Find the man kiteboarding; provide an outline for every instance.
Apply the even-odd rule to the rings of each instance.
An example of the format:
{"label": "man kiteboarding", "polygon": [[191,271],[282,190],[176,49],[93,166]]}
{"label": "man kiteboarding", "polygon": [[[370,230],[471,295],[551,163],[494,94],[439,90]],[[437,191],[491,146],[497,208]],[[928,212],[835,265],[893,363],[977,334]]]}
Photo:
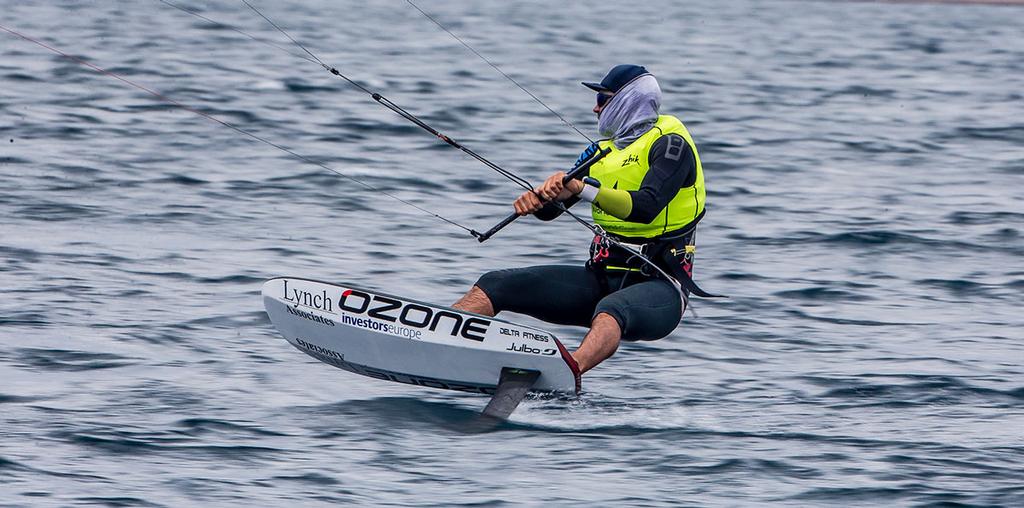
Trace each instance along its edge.
{"label": "man kiteboarding", "polygon": [[[617,65],[598,83],[582,83],[598,93],[594,111],[598,116],[598,130],[603,139],[587,147],[577,164],[600,150],[611,149],[610,153],[592,165],[586,175],[564,182],[565,172],[554,173],[542,185],[518,197],[512,205],[518,215],[533,214],[542,220],[552,220],[580,200],[591,202],[593,221],[617,242],[596,234],[590,248],[590,259],[584,266],[548,265],[486,272],[453,307],[491,317],[503,310],[525,314],[548,322],[590,327],[579,348],[571,354],[579,373],[586,372],[615,353],[620,341],[657,340],[670,334],[680,322],[685,306],[685,295],[713,296],[702,291],[691,281],[695,230],[704,213],[706,195],[701,164],[695,144],[684,125],[675,116],[659,115],[662,93],[655,77],[640,65]],[[659,272],[664,272],[680,282],[682,293]],[[625,243],[645,256],[646,261],[616,243]]]}

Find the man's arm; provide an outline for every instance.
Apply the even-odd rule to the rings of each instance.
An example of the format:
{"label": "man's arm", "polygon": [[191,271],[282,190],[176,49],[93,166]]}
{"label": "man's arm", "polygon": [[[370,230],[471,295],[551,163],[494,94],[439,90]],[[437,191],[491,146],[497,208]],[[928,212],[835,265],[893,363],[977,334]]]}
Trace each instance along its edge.
{"label": "man's arm", "polygon": [[670,134],[661,137],[654,143],[649,153],[649,169],[637,191],[630,191],[601,187],[594,202],[607,213],[624,220],[637,223],[649,223],[661,212],[676,195],[680,189],[694,184],[696,177],[696,160],[692,150],[684,138],[676,134]]}
{"label": "man's arm", "polygon": [[[554,203],[556,202],[548,202],[541,209],[534,213],[535,217],[543,221],[550,221],[560,216],[565,211]],[[565,209],[568,209],[581,200],[578,196],[573,196],[561,202]]]}
{"label": "man's arm", "polygon": [[[535,217],[543,221],[549,221],[555,219],[563,213],[563,208],[559,207],[553,202],[547,202],[543,208],[534,213]],[[601,149],[597,143],[591,143],[580,155],[574,165],[577,166],[590,158]],[[573,196],[561,202],[566,210],[581,200],[577,196]],[[581,179],[589,173],[579,175],[578,178]]]}

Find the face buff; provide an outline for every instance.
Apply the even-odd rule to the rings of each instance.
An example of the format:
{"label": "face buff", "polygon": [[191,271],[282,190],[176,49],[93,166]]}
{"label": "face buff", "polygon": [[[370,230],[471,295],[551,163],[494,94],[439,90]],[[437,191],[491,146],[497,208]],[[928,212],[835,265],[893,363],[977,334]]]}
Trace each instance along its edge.
{"label": "face buff", "polygon": [[647,74],[639,77],[626,85],[615,94],[605,106],[599,115],[598,131],[602,137],[612,139],[617,149],[623,149],[641,136],[651,128],[658,119],[661,100],[661,90],[654,76]]}

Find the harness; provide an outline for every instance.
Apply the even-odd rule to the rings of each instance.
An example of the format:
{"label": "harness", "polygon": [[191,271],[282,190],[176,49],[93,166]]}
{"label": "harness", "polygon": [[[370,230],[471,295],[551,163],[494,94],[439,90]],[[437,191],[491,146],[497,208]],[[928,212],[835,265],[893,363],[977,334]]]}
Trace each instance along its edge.
{"label": "harness", "polygon": [[[643,242],[636,242],[636,238],[621,237],[616,234],[616,240],[630,245],[642,255],[677,280],[683,290],[696,296],[706,298],[714,298],[725,297],[706,292],[695,283],[692,277],[692,270],[695,252],[695,234],[697,224],[704,215],[703,211],[696,219],[686,226],[662,236]],[[633,253],[619,247],[609,241],[606,234],[596,234],[590,246],[590,257],[586,265],[589,269],[605,275],[622,274],[622,284],[624,287],[627,278],[634,274],[642,277],[655,278],[661,275],[646,262]],[[608,292],[607,277],[601,277],[601,283],[604,290]]]}

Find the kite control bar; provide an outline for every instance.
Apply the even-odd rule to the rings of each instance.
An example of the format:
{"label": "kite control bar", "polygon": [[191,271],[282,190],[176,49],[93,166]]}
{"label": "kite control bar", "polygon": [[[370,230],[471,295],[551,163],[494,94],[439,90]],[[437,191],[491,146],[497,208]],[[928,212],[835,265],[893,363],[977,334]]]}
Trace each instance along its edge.
{"label": "kite control bar", "polygon": [[[567,183],[570,179],[576,178],[585,173],[594,164],[611,152],[611,148],[606,148],[595,153],[588,159],[570,170],[563,179],[563,184]],[[514,212],[484,233],[473,231],[471,232],[481,243],[487,240],[493,235],[520,217],[517,213]]]}

